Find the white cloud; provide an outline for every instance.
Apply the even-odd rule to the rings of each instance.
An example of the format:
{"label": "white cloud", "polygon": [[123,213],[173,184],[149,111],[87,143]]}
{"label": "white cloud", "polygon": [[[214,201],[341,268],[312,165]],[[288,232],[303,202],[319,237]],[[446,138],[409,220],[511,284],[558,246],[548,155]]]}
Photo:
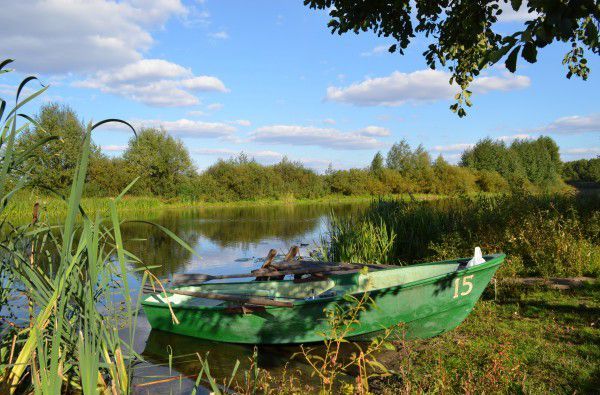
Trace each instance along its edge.
{"label": "white cloud", "polygon": [[180,81],[180,85],[184,88],[194,91],[207,91],[230,92],[225,86],[222,81],[215,77],[211,76],[196,76],[191,78],[182,80]]}
{"label": "white cloud", "polygon": [[327,118],[323,120],[323,123],[326,124],[331,125],[335,125],[336,123],[337,122],[333,119],[331,118]]}
{"label": "white cloud", "polygon": [[187,10],[180,0],[126,0],[119,2],[100,0],[74,1],[60,0],[21,0],[4,2],[0,18],[3,33],[0,37],[0,52],[3,56],[17,59],[16,66],[19,70],[38,73],[43,72],[62,74],[72,72],[92,72],[125,65],[141,59],[143,54],[154,43],[149,30],[161,27],[171,16],[186,16]]}
{"label": "white cloud", "polygon": [[600,155],[600,147],[589,147],[587,148],[574,148],[561,150],[560,153],[563,155],[574,155],[591,156]]}
{"label": "white cloud", "polygon": [[438,145],[438,146],[433,146],[432,151],[441,152],[455,152],[459,151],[461,152],[471,148],[475,145],[471,143],[457,143],[459,144],[454,144],[443,146]]}
{"label": "white cloud", "polygon": [[174,63],[159,59],[143,59],[119,68],[105,71],[100,71],[85,80],[74,82],[75,86],[80,87],[98,89],[103,92],[118,95],[156,107],[175,107],[195,105],[201,103],[193,92],[206,91],[229,92],[221,80],[212,76],[195,76],[190,69]]}
{"label": "white cloud", "polygon": [[472,90],[477,93],[487,93],[493,91],[508,91],[526,88],[530,85],[530,77],[519,75],[515,75],[509,72],[505,72],[502,76],[484,76],[476,78],[471,85]]}
{"label": "white cloud", "polygon": [[517,11],[514,11],[510,3],[500,2],[500,7],[502,10],[502,14],[498,18],[498,22],[522,22],[536,18],[539,14],[535,12],[529,12],[528,7],[528,2],[524,1],[521,6]]}
{"label": "white cloud", "polygon": [[100,147],[102,151],[113,152],[121,152],[126,150],[128,146],[124,145],[104,145]]}
{"label": "white cloud", "polygon": [[134,121],[133,125],[138,129],[146,127],[152,127],[163,128],[170,134],[177,137],[196,138],[217,138],[231,136],[237,129],[233,126],[228,124],[216,122],[205,122],[186,119],[180,119],[175,121],[148,120]]}
{"label": "white cloud", "polygon": [[[386,77],[368,78],[361,82],[353,84],[347,87],[328,87],[326,99],[332,101],[347,103],[360,106],[398,106],[409,102],[414,103],[451,99],[459,89],[454,85],[450,85],[449,81],[451,74],[443,71],[427,69],[408,73],[402,73],[397,71]],[[524,76],[515,76],[511,74],[503,74],[502,76],[486,77],[480,77],[473,82],[472,87],[474,92],[486,93],[495,90],[500,90],[504,91],[523,88],[529,86],[530,82],[529,78]]]}
{"label": "white cloud", "polygon": [[188,111],[187,114],[191,116],[195,116],[195,117],[207,115],[206,114],[204,111],[198,110],[191,110],[193,111]]}
{"label": "white cloud", "polygon": [[321,128],[309,126],[291,125],[272,125],[259,128],[250,135],[252,141],[280,144],[303,145],[307,145],[320,146],[326,148],[358,150],[380,148],[383,144],[373,137],[364,135],[359,132],[342,132],[336,129],[330,128]]}
{"label": "white cloud", "polygon": [[207,34],[210,35],[208,36],[214,39],[224,40],[229,38],[229,34],[225,31],[218,31],[220,32],[215,32]]}
{"label": "white cloud", "polygon": [[374,47],[372,50],[364,52],[363,51],[360,56],[367,57],[375,55],[380,55],[384,53],[388,52],[390,46],[388,45],[381,45]]}
{"label": "white cloud", "polygon": [[368,126],[364,128],[357,131],[357,133],[366,136],[374,136],[383,137],[388,136],[392,133],[386,128],[377,126]]}
{"label": "white cloud", "polygon": [[557,119],[549,124],[540,128],[535,129],[535,131],[559,134],[576,134],[600,132],[600,113],[584,116],[578,115],[562,117]]}

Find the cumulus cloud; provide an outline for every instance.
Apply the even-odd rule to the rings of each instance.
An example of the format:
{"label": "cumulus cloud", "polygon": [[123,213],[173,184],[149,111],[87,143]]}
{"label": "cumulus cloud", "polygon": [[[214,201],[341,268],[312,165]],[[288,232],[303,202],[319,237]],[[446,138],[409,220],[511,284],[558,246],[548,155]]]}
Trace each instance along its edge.
{"label": "cumulus cloud", "polygon": [[76,1],[54,0],[21,0],[6,2],[0,15],[0,24],[2,31],[0,38],[0,52],[3,56],[17,59],[19,70],[31,72],[65,73],[74,72],[91,72],[124,65],[142,59],[142,54],[154,43],[149,30],[162,26],[172,16],[186,16],[187,10],[180,0],[126,0],[119,2],[100,0]]}
{"label": "cumulus cloud", "polygon": [[559,118],[545,126],[535,129],[535,131],[559,134],[576,134],[600,132],[600,113],[598,114],[593,114],[585,116],[579,115],[568,116]]}
{"label": "cumulus cloud", "polygon": [[156,107],[175,107],[196,105],[200,103],[199,99],[195,96],[194,92],[205,91],[229,92],[221,80],[212,76],[195,76],[191,70],[180,65],[160,59],[143,59],[116,69],[105,71],[100,71],[85,80],[75,82],[74,85],[78,87],[98,89],[103,92],[118,95]]}
{"label": "cumulus cloud", "polygon": [[505,72],[502,76],[484,76],[476,78],[471,85],[472,90],[477,93],[487,93],[493,91],[508,91],[526,88],[530,85],[530,81],[529,77],[520,75],[515,75],[509,72]]}
{"label": "cumulus cloud", "polygon": [[290,125],[272,125],[259,128],[251,134],[251,141],[280,144],[303,145],[307,145],[320,146],[325,148],[344,149],[355,150],[380,148],[383,144],[374,137],[359,132],[342,132],[336,129],[330,128],[322,128],[310,126]]}
{"label": "cumulus cloud", "polygon": [[234,126],[225,123],[215,122],[205,122],[186,119],[180,119],[173,121],[151,120],[146,120],[134,121],[133,124],[136,129],[147,127],[163,128],[170,134],[177,137],[194,138],[218,138],[230,136],[237,130]]}
{"label": "cumulus cloud", "polygon": [[510,3],[505,3],[501,2],[500,7],[502,10],[502,14],[498,18],[498,22],[522,22],[536,18],[539,14],[536,12],[529,12],[528,2],[524,1],[521,6],[517,11],[513,10],[513,9]]}
{"label": "cumulus cloud", "polygon": [[[351,104],[359,106],[397,106],[407,103],[418,103],[449,99],[453,97],[458,90],[457,86],[449,84],[450,73],[437,70],[426,69],[408,73],[394,72],[388,76],[376,78],[368,78],[361,82],[345,87],[328,87],[326,96],[327,100]],[[473,81],[472,88],[474,92],[484,93],[496,90],[505,91],[524,88],[530,85],[530,79],[525,76],[516,76],[506,72],[503,76],[481,77]]]}
{"label": "cumulus cloud", "polygon": [[376,136],[383,137],[388,136],[392,133],[386,128],[377,126],[368,126],[364,128],[357,131],[357,133],[362,135],[365,136]]}

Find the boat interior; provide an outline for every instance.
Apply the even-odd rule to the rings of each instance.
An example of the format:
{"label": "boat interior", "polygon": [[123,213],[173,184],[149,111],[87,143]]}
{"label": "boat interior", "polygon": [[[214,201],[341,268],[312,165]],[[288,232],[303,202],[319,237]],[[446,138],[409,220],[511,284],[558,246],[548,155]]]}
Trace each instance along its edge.
{"label": "boat interior", "polygon": [[[455,260],[428,264],[390,268],[386,267],[379,270],[358,271],[337,273],[310,281],[310,277],[304,281],[296,281],[288,276],[282,280],[235,282],[212,282],[195,285],[177,286],[174,290],[186,292],[259,297],[272,300],[293,302],[303,300],[332,298],[341,295],[351,293],[357,293],[405,285],[430,278],[452,273],[465,267],[466,260]],[[168,289],[166,293],[153,293],[146,297],[144,303],[155,304],[164,304],[168,301],[171,305],[206,307],[227,306],[236,305],[236,302],[170,293]],[[488,259],[493,257],[484,257]]]}

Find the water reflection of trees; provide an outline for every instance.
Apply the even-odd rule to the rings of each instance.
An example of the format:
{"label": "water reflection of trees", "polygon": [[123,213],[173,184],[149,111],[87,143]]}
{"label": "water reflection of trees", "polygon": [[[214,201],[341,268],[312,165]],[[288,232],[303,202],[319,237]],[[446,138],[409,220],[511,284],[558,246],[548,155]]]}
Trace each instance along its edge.
{"label": "water reflection of trees", "polygon": [[[200,208],[181,210],[166,210],[151,220],[170,230],[202,254],[201,238],[206,238],[220,248],[246,249],[248,245],[262,242],[271,239],[281,240],[286,244],[296,244],[303,236],[317,231],[321,223],[332,210],[339,216],[350,215],[364,208],[364,205],[349,204],[339,205],[289,205],[222,208]],[[123,226],[123,233],[127,249],[140,258],[145,265],[162,265],[153,271],[159,275],[164,275],[184,270],[184,266],[191,260],[191,253],[155,227],[140,223],[128,223]]]}

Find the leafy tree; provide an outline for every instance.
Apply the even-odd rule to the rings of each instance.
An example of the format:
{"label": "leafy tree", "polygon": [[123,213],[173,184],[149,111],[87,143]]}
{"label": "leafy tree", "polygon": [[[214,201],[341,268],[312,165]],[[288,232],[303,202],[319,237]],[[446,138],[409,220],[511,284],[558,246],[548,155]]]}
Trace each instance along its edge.
{"label": "leafy tree", "polygon": [[[26,165],[31,167],[31,178],[34,185],[43,186],[58,191],[65,191],[70,187],[83,142],[85,127],[82,121],[78,119],[77,114],[70,107],[54,103],[41,106],[39,114],[35,118],[37,125],[27,128],[20,136],[17,142],[18,149],[25,149],[32,146],[34,142],[39,141],[52,135],[59,138],[40,146],[36,152],[37,158]],[[94,166],[95,163],[101,156],[99,147],[92,143],[90,158],[90,166]]]}
{"label": "leafy tree", "polygon": [[582,159],[564,163],[563,172],[564,178],[568,181],[573,181],[596,182],[600,183],[600,157],[592,159]]}
{"label": "leafy tree", "polygon": [[519,158],[512,150],[511,152],[503,141],[495,141],[488,137],[477,142],[474,147],[464,151],[461,157],[461,165],[467,167],[477,170],[496,171],[505,178],[510,179],[524,177],[524,172]]}
{"label": "leafy tree", "polygon": [[387,155],[386,163],[388,168],[397,170],[404,176],[415,181],[425,187],[430,182],[433,175],[431,167],[431,159],[429,154],[421,144],[413,151],[407,141],[404,139],[393,145]]}
{"label": "leafy tree", "polygon": [[391,169],[383,169],[378,175],[379,179],[386,188],[387,193],[397,194],[406,193],[412,192],[417,190],[417,186],[415,182],[407,178],[402,176],[398,171]]}
{"label": "leafy tree", "polygon": [[435,181],[431,192],[442,194],[454,194],[476,192],[477,190],[477,178],[473,171],[467,168],[450,165],[440,154],[433,165],[433,168],[435,176]]}
{"label": "leafy tree", "polygon": [[516,140],[511,144],[510,148],[519,158],[519,160],[523,167],[527,179],[533,184],[545,188],[556,186],[560,181],[560,160],[558,156],[558,147],[554,141],[547,137],[541,137],[533,141],[527,140]]}
{"label": "leafy tree", "polygon": [[106,196],[116,196],[136,177],[123,170],[127,167],[123,158],[118,157],[114,158],[107,157],[106,155],[100,154],[90,165],[88,170],[89,176],[89,181],[86,192],[88,195],[105,197]]}
{"label": "leafy tree", "polygon": [[410,146],[407,141],[404,139],[399,142],[394,144],[388,152],[386,160],[386,166],[391,169],[394,169],[400,172],[406,171],[409,167],[409,163],[411,162],[413,154]]}
{"label": "leafy tree", "polygon": [[306,168],[302,163],[290,161],[285,156],[280,162],[272,166],[272,170],[282,181],[282,191],[278,194],[288,195],[292,195],[297,198],[313,198],[320,197],[326,194],[323,178],[318,176],[314,171]]}
{"label": "leafy tree", "polygon": [[181,141],[167,134],[165,130],[152,128],[141,129],[136,138],[132,138],[129,142],[128,147],[123,156],[126,166],[125,170],[130,174],[129,178],[140,177],[135,186],[134,192],[145,194],[150,194],[167,197],[174,197],[183,186],[188,183],[195,172],[189,153]]}
{"label": "leafy tree", "polygon": [[220,160],[205,171],[202,178],[209,177],[215,181],[210,181],[208,185],[212,185],[215,189],[211,190],[204,190],[206,194],[214,197],[214,200],[248,200],[270,198],[277,198],[277,192],[282,190],[283,181],[271,168],[261,165],[255,161],[250,159],[243,153],[234,158],[229,160]]}
{"label": "leafy tree", "polygon": [[[389,47],[389,51],[402,54],[419,32],[429,39],[430,43],[423,55],[429,67],[434,69],[438,66],[447,67],[452,74],[449,83],[455,83],[462,89],[451,108],[461,117],[466,114],[464,107],[471,105],[469,85],[482,70],[503,60],[508,70],[515,73],[519,54],[526,62],[533,63],[537,61],[538,50],[556,41],[570,43],[570,48],[562,60],[568,69],[567,78],[576,75],[585,80],[590,70],[584,55],[586,49],[595,54],[600,53],[598,29],[600,17],[600,8],[595,0],[560,1],[556,0],[509,0],[497,0],[471,1],[427,0],[414,2],[409,0],[386,1],[366,0],[304,0],[304,4],[311,8],[328,10],[331,19],[328,25],[332,32],[340,34],[372,31],[379,36],[391,37],[397,42]],[[508,6],[517,11],[525,6],[529,12],[527,20],[517,31],[510,31],[504,25],[500,30],[495,27],[504,9]]]}
{"label": "leafy tree", "polygon": [[379,152],[377,152],[374,157],[371,163],[370,167],[370,171],[373,172],[379,172],[383,169],[384,165],[384,160],[383,155]]}
{"label": "leafy tree", "polygon": [[351,169],[347,170],[339,170],[328,176],[331,192],[335,194],[352,195],[363,195],[371,193],[373,188],[374,190],[373,194],[375,195],[383,193],[380,185],[375,186],[371,184],[375,182],[371,173],[365,170],[357,169]]}
{"label": "leafy tree", "polygon": [[495,171],[481,170],[477,172],[477,180],[476,182],[480,190],[484,192],[506,192],[510,190],[509,186],[508,181],[497,172]]}

